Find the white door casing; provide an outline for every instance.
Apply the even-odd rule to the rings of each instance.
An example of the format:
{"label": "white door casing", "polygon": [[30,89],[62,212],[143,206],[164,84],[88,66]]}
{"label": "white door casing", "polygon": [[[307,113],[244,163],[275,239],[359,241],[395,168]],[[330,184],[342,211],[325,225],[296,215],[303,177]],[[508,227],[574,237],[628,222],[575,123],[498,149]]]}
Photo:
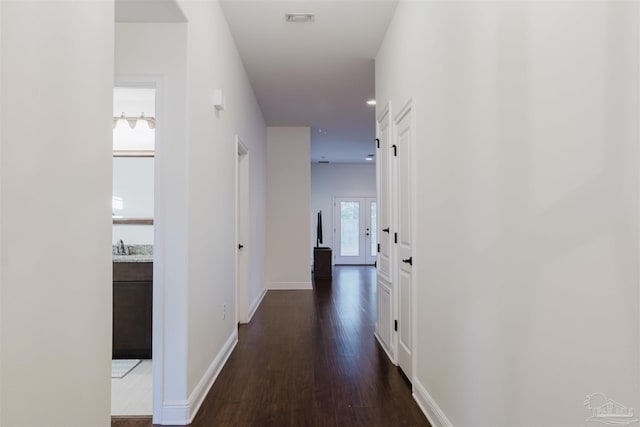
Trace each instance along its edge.
{"label": "white door casing", "polygon": [[165,378],[167,353],[173,352],[171,348],[165,348],[167,331],[165,327],[165,299],[167,292],[165,263],[167,248],[165,235],[167,227],[166,211],[165,206],[169,202],[165,196],[165,176],[163,172],[168,161],[167,146],[164,139],[168,121],[165,102],[166,92],[165,80],[161,76],[148,74],[142,75],[124,75],[120,74],[115,76],[114,87],[154,87],[156,91],[155,98],[155,120],[156,118],[154,157],[154,213],[153,240],[154,252],[153,256],[152,341],[152,411],[153,423],[161,423],[165,394]]}

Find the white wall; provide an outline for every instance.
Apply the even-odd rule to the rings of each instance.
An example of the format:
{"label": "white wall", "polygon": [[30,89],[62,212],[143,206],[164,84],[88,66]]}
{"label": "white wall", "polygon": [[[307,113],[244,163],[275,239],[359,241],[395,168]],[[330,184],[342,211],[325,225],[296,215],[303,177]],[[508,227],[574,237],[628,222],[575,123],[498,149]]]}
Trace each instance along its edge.
{"label": "white wall", "polygon": [[156,149],[154,161],[155,175],[155,199],[154,220],[157,237],[154,242],[154,313],[153,349],[154,369],[154,423],[162,422],[162,409],[170,402],[184,402],[188,392],[186,385],[187,359],[187,225],[187,169],[186,96],[187,62],[186,55],[187,33],[186,24],[121,23],[116,25],[115,38],[115,74],[117,83],[157,81],[156,102]]}
{"label": "white wall", "polygon": [[376,197],[376,171],[375,164],[316,164],[311,164],[311,247],[315,246],[316,240],[317,213],[322,209],[323,231],[323,243],[320,245],[336,249],[333,241],[334,235],[333,201],[335,197]]}
{"label": "white wall", "polygon": [[[638,3],[601,2],[406,2],[399,4],[376,60],[376,95],[379,112],[390,99],[395,113],[413,96],[416,114],[417,192],[417,227],[414,260],[418,300],[415,387],[419,399],[426,403],[428,393],[453,426],[583,426],[590,413],[582,404],[587,394],[599,392],[637,410],[640,405],[639,386],[638,191]],[[442,419],[435,419],[434,426],[443,425]]]}
{"label": "white wall", "polygon": [[0,166],[1,240],[0,355],[0,426],[104,426],[110,424],[111,296],[111,159],[114,5],[112,1],[16,2],[0,2],[1,82],[2,157]]}
{"label": "white wall", "polygon": [[[217,366],[214,362],[237,332],[235,321],[235,258],[237,249],[235,231],[235,168],[237,153],[234,136],[238,134],[251,153],[250,176],[250,207],[252,214],[249,230],[251,245],[250,302],[259,295],[264,285],[263,267],[266,206],[266,130],[263,117],[218,2],[199,2],[186,1],[179,2],[188,21],[188,38],[189,182],[189,269],[188,390],[197,392],[200,382]],[[226,109],[219,113],[213,108],[211,95],[214,89],[221,89],[226,97]],[[222,307],[226,305],[226,317]]]}
{"label": "white wall", "polygon": [[154,245],[154,229],[153,225],[126,225],[113,225],[112,230],[112,244],[116,245],[121,239],[125,245]]}
{"label": "white wall", "polygon": [[[185,1],[180,3],[188,24],[118,24],[117,29],[117,72],[125,75],[145,73],[160,75],[166,89],[164,106],[170,127],[164,134],[158,128],[156,152],[157,179],[156,188],[165,188],[160,193],[165,202],[156,203],[156,227],[164,209],[166,230],[156,232],[156,251],[162,232],[167,243],[164,252],[165,300],[171,304],[165,304],[164,355],[157,354],[157,341],[154,333],[154,358],[165,356],[165,380],[162,399],[155,395],[155,404],[163,407],[162,413],[155,414],[154,422],[186,424],[193,416],[210,385],[236,340],[235,310],[235,165],[236,157],[235,134],[239,135],[251,154],[250,177],[250,209],[252,213],[249,229],[251,263],[249,296],[250,303],[258,299],[264,287],[263,267],[266,207],[266,130],[263,118],[218,3]],[[213,108],[211,94],[214,89],[222,89],[228,105],[225,111],[218,112]],[[159,264],[158,254],[153,256]]]}
{"label": "white wall", "polygon": [[268,286],[273,289],[311,289],[310,253],[311,241],[309,231],[311,226],[310,217],[310,127],[267,127],[267,183],[268,187],[267,214],[267,276]]}
{"label": "white wall", "polygon": [[[3,369],[2,335],[4,330],[3,325],[2,306],[3,308],[3,294],[2,290],[4,285],[3,264],[1,260],[3,259],[3,235],[2,231],[3,217],[3,200],[1,188],[2,188],[2,174],[0,171],[0,376]],[[2,74],[3,64],[2,53],[1,53],[3,28],[2,21],[2,11],[3,9],[0,4],[0,100],[2,99],[3,95],[2,87],[3,83]],[[0,101],[0,165],[2,164],[3,158],[2,154],[3,138],[3,128],[2,126],[3,118],[2,109],[4,104]],[[3,418],[3,407],[2,388],[0,385],[0,423]]]}

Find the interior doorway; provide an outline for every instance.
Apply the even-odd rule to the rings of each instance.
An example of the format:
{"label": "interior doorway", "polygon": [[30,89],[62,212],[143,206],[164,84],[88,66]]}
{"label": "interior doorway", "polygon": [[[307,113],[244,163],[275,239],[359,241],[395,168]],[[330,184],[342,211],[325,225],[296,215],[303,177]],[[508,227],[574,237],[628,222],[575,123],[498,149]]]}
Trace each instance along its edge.
{"label": "interior doorway", "polygon": [[113,310],[112,351],[112,384],[111,415],[117,417],[142,416],[151,417],[153,406],[152,344],[153,328],[154,246],[156,112],[156,88],[154,84],[118,84],[114,87],[113,118],[113,183],[112,206]]}
{"label": "interior doorway", "polygon": [[376,261],[377,249],[377,203],[375,197],[335,197],[334,202],[334,264],[339,265],[374,265]]}

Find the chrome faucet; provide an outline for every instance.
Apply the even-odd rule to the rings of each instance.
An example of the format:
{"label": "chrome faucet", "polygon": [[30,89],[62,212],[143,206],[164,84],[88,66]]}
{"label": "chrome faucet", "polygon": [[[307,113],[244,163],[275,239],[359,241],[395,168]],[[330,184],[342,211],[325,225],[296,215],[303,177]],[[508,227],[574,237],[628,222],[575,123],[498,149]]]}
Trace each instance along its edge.
{"label": "chrome faucet", "polygon": [[127,252],[127,250],[122,239],[121,238],[118,242],[117,251],[118,254],[123,255],[128,255]]}

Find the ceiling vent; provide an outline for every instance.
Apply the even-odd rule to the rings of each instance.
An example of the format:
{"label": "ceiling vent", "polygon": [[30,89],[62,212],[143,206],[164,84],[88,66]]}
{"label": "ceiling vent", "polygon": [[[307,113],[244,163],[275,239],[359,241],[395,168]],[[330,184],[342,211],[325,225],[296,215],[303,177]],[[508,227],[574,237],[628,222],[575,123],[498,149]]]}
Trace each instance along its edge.
{"label": "ceiling vent", "polygon": [[302,23],[307,22],[313,22],[314,20],[314,16],[316,16],[312,13],[288,13],[284,15],[287,22],[298,22]]}

